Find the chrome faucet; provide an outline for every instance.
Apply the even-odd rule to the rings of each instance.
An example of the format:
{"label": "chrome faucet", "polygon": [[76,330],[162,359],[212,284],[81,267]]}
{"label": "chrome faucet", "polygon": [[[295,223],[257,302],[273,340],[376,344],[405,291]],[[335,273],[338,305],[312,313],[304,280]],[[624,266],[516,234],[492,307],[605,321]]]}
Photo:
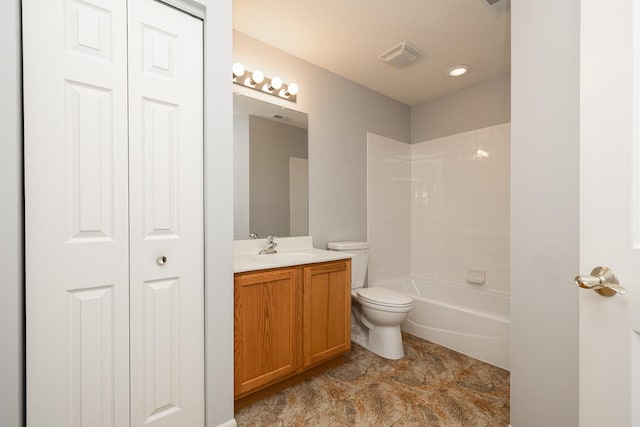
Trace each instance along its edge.
{"label": "chrome faucet", "polygon": [[276,246],[277,248],[277,243],[273,241],[275,236],[268,236],[267,239],[267,245],[258,253],[261,254],[273,254],[277,253]]}

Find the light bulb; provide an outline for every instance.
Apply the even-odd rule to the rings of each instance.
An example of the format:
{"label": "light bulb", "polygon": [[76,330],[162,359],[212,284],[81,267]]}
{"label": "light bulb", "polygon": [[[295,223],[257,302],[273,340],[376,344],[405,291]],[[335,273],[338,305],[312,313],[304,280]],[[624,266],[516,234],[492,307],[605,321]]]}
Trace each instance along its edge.
{"label": "light bulb", "polygon": [[290,83],[288,86],[287,92],[287,96],[295,95],[297,94],[299,89],[297,84],[293,83]]}
{"label": "light bulb", "polygon": [[467,65],[459,65],[454,67],[453,67],[448,70],[448,74],[453,77],[457,77],[461,76],[465,74],[469,71],[470,67]]}
{"label": "light bulb", "polygon": [[281,89],[283,85],[283,80],[278,77],[274,77],[271,81],[271,83],[268,88],[271,91],[277,90]]}
{"label": "light bulb", "polygon": [[245,69],[244,66],[240,63],[234,63],[232,69],[233,74],[234,78],[237,77],[241,76],[245,73]]}
{"label": "light bulb", "polygon": [[264,80],[264,76],[263,72],[259,70],[254,70],[256,71],[253,71],[251,79],[253,85],[259,84],[263,82]]}
{"label": "light bulb", "polygon": [[297,94],[299,89],[296,83],[290,83],[286,89],[284,89],[280,92],[280,96],[287,98],[291,96],[293,96]]}

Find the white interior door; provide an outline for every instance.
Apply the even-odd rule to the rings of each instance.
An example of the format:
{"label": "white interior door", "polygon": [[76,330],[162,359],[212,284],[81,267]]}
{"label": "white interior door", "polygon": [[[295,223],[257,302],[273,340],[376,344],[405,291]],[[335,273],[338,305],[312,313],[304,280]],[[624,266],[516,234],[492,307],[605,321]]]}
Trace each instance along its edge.
{"label": "white interior door", "polygon": [[130,231],[131,275],[130,289],[131,319],[131,396],[132,426],[204,426],[204,268],[203,189],[203,43],[202,22],[196,18],[152,0],[129,1],[129,59]]}
{"label": "white interior door", "polygon": [[588,274],[595,266],[608,266],[616,272],[628,293],[607,298],[588,290],[580,290],[580,426],[640,426],[640,303],[640,192],[640,100],[638,86],[640,82],[639,4],[628,0],[618,0],[605,4],[595,0],[582,0],[581,5],[581,173],[580,264],[582,274]]}
{"label": "white interior door", "polygon": [[22,0],[24,101],[26,277],[26,376],[27,422],[29,426],[129,425],[129,290],[127,144],[127,81],[126,2],[121,0],[72,0],[56,1]]}
{"label": "white interior door", "polygon": [[29,426],[157,425],[162,426],[204,426],[203,155],[203,102],[202,22],[173,8],[148,0],[127,2],[123,0],[78,0],[50,1],[24,0],[22,4],[24,60],[25,180],[27,379],[27,421]]}

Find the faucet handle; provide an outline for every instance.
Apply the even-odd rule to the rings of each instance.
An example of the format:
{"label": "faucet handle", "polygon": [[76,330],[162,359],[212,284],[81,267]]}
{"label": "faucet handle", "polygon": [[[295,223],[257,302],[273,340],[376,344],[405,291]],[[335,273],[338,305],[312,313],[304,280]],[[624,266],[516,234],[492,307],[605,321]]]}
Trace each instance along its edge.
{"label": "faucet handle", "polygon": [[277,252],[275,248],[279,245],[273,241],[276,236],[268,236],[267,239],[267,245],[258,253],[261,254],[273,254]]}

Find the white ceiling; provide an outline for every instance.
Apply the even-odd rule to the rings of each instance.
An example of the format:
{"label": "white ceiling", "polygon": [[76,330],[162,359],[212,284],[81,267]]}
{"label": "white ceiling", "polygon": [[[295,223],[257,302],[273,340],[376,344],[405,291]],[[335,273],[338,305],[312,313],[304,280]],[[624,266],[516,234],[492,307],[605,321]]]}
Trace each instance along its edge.
{"label": "white ceiling", "polygon": [[[510,71],[510,12],[496,17],[483,0],[234,0],[234,29],[408,105],[414,105]],[[404,68],[396,69],[378,60],[377,56],[404,41],[409,42],[424,52],[423,58]],[[472,70],[464,77],[454,78],[448,76],[447,69],[458,64],[469,64]]]}

